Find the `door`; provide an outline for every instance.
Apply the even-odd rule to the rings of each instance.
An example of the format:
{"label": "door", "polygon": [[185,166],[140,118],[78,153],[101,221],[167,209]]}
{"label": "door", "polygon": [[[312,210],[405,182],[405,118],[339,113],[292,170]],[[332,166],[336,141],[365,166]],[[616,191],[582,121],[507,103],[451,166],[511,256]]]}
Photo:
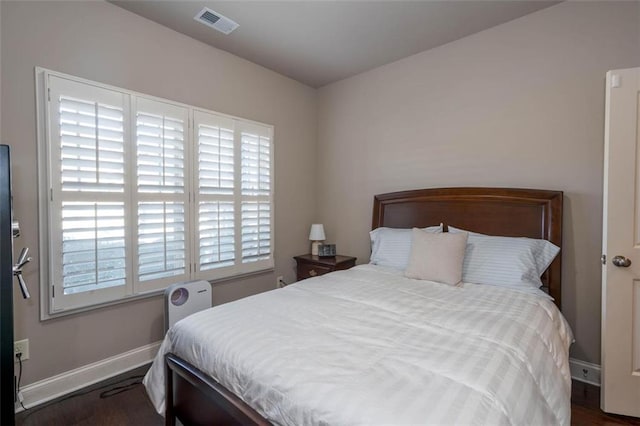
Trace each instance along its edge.
{"label": "door", "polygon": [[640,417],[640,134],[640,68],[611,71],[607,73],[606,84],[605,129],[605,150],[603,210],[602,330],[602,373],[601,408],[607,412]]}
{"label": "door", "polygon": [[12,229],[11,206],[11,192],[9,146],[0,144],[0,425],[14,425],[14,365],[13,336],[13,283],[12,260]]}

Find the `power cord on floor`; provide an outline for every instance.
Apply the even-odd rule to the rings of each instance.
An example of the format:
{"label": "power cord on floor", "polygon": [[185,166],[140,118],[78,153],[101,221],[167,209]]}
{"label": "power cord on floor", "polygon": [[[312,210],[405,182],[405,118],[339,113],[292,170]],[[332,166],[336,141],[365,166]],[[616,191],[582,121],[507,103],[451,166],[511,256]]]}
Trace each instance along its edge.
{"label": "power cord on floor", "polygon": [[[141,380],[137,380],[133,382],[126,385],[121,386],[117,386],[111,389],[101,392],[99,396],[103,399],[125,392],[132,389],[143,382]],[[141,378],[144,376],[135,376]]]}
{"label": "power cord on floor", "polygon": [[16,386],[15,387],[18,401],[25,412],[27,409],[23,404],[23,399],[20,391],[23,366],[22,361],[22,354],[23,353],[19,352],[15,354],[15,356],[18,360],[19,364],[19,374],[17,380]]}
{"label": "power cord on floor", "polygon": [[[62,398],[51,401],[40,405],[36,408],[28,409],[29,413],[22,419],[22,424],[25,425],[29,417],[38,412],[54,404],[59,403],[103,389],[113,387],[113,388],[102,392],[98,395],[102,399],[107,398],[132,389],[136,386],[142,383],[142,379],[145,375],[138,375],[134,376],[128,377],[119,381],[84,391],[78,391]],[[115,386],[131,380],[135,381],[123,386]],[[118,392],[111,392],[116,390]]]}

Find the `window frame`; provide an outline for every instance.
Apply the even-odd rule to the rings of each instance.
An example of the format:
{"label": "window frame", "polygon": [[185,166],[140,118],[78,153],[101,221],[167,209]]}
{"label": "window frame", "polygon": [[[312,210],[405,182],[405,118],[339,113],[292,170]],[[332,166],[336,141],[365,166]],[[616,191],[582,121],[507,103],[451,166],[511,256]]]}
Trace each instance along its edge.
{"label": "window frame", "polygon": [[[136,123],[137,99],[144,99],[186,109],[184,166],[185,172],[185,234],[186,276],[188,280],[205,279],[213,283],[240,279],[244,277],[272,272],[275,267],[275,151],[274,126],[269,124],[230,115],[195,106],[77,77],[40,67],[35,67],[38,174],[38,207],[40,282],[40,320],[46,320],[126,302],[161,295],[170,283],[184,281],[180,276],[154,280],[154,285],[146,286],[139,282],[137,267],[138,254],[137,213],[137,203],[145,198],[137,198],[136,157]],[[127,272],[124,296],[109,300],[99,300],[77,307],[54,310],[53,298],[55,289],[53,279],[56,265],[51,261],[56,254],[52,252],[52,228],[51,221],[55,219],[52,179],[52,151],[59,139],[51,136],[50,95],[49,80],[51,76],[100,89],[118,92],[129,99],[124,101],[125,179],[125,194],[129,203],[125,210]],[[235,249],[236,257],[234,265],[202,271],[199,268],[199,235],[198,220],[199,216],[198,201],[200,197],[198,189],[198,143],[195,116],[198,111],[240,124],[242,128],[250,128],[254,126],[267,131],[270,142],[270,191],[268,198],[270,209],[270,257],[265,261],[256,262],[254,267],[242,264],[242,247],[237,246],[242,237],[242,224],[239,209],[234,210]],[[240,131],[237,125],[234,129],[234,194],[228,197],[234,200],[234,205],[239,207],[243,198],[241,184],[238,178],[241,172],[241,141],[238,137]]]}

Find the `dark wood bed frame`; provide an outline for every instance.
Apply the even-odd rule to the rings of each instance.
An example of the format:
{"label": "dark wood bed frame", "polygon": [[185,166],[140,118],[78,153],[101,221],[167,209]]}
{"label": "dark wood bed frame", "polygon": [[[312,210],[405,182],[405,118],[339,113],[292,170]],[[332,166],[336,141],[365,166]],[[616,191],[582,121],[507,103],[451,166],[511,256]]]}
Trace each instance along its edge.
{"label": "dark wood bed frame", "polygon": [[[383,226],[399,228],[422,227],[442,223],[471,231],[501,236],[526,237],[546,239],[562,248],[562,218],[563,192],[530,189],[484,188],[437,188],[389,193],[375,196],[374,201],[372,229]],[[266,425],[270,423],[246,403],[209,376],[171,352],[165,356],[166,370],[166,425],[174,425],[177,417],[184,425]],[[542,277],[543,287],[555,300],[557,306],[561,307],[561,256],[558,256]]]}

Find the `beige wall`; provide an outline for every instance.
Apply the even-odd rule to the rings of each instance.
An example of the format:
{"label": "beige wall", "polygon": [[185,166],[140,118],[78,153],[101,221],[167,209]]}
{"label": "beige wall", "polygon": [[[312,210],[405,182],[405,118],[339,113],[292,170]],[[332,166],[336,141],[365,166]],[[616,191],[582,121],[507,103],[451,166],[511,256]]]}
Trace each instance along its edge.
{"label": "beige wall", "polygon": [[[275,287],[275,275],[282,275],[291,282],[295,278],[292,256],[309,250],[305,237],[315,212],[315,196],[312,190],[316,141],[316,94],[315,90],[244,60],[196,41],[110,4],[102,2],[3,2],[1,27],[2,99],[3,123],[1,141],[12,145],[15,212],[22,225],[22,237],[16,241],[17,249],[24,245],[31,248],[35,260],[26,269],[26,278],[33,297],[29,302],[15,297],[15,319],[16,339],[30,338],[31,359],[25,362],[23,383],[27,384],[162,339],[162,299],[158,297],[124,304],[44,322],[39,322],[38,303],[38,255],[36,135],[34,88],[34,67],[39,66],[106,83],[275,125],[276,271],[249,279],[233,281],[214,286],[214,302],[220,303]],[[291,199],[296,199],[295,208],[291,208]]]}
{"label": "beige wall", "polygon": [[31,359],[25,363],[25,384],[129,350],[162,338],[162,300],[158,297],[44,322],[38,319],[38,251],[35,116],[33,67],[41,66],[118,86],[272,124],[276,126],[276,273],[216,285],[213,298],[220,303],[272,288],[275,274],[294,280],[292,256],[309,250],[305,236],[312,221],[323,221],[330,241],[337,242],[340,252],[367,260],[373,194],[412,188],[471,185],[547,188],[565,190],[563,309],[578,336],[572,355],[594,363],[599,361],[601,206],[604,94],[605,70],[640,65],[640,8],[637,3],[564,3],[509,23],[325,87],[318,92],[258,66],[198,42],[107,3],[97,2],[2,2],[0,24],[2,105],[2,141],[13,146],[15,211],[22,224],[24,234],[15,244],[30,246],[35,259],[25,274],[34,298],[26,302],[16,297],[16,338],[31,339]]}
{"label": "beige wall", "polygon": [[587,361],[600,362],[600,274],[604,112],[604,79],[606,70],[640,65],[640,3],[566,2],[485,31],[322,88],[319,92],[318,147],[319,165],[318,204],[328,239],[336,242],[341,253],[358,256],[361,263],[369,260],[369,235],[373,194],[416,188],[456,186],[491,186],[544,188],[565,191],[563,266],[563,310],[577,337],[571,355]]}

